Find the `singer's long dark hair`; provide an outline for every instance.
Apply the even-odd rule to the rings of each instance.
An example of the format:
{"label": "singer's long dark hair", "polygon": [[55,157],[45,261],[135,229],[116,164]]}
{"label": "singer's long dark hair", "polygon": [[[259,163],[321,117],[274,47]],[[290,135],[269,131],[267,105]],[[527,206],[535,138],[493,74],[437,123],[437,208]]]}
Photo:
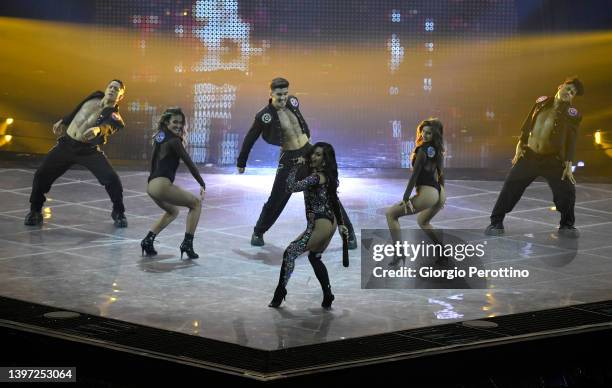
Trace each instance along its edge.
{"label": "singer's long dark hair", "polygon": [[[324,160],[323,172],[326,178],[328,187],[328,195],[332,202],[334,213],[340,214],[339,210],[338,187],[339,187],[338,170],[335,151],[331,144],[324,142],[317,142],[305,155],[306,160],[308,163],[317,147],[321,148],[323,152],[323,162]],[[338,218],[337,222],[341,223],[344,221]]]}

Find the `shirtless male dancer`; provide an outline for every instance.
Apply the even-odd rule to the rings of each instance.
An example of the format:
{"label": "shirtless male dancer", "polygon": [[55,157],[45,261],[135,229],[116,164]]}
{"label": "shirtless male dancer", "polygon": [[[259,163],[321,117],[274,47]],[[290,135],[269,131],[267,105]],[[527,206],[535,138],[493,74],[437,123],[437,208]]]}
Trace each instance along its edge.
{"label": "shirtless male dancer", "polygon": [[104,186],[113,204],[111,216],[116,227],[127,227],[127,220],[124,214],[123,193],[121,181],[99,146],[107,142],[108,137],[124,127],[124,123],[118,112],[118,103],[124,98],[125,88],[123,82],[115,79],[110,81],[106,88],[105,92],[96,91],[83,100],[72,113],[55,123],[53,127],[53,133],[60,136],[57,143],[45,157],[34,175],[32,190],[30,198],[31,209],[25,218],[24,224],[30,226],[41,225],[43,221],[41,209],[53,182],[62,175],[74,164],[82,165],[94,174],[100,184]]}
{"label": "shirtless male dancer", "polygon": [[[271,193],[260,214],[251,239],[251,246],[264,246],[263,234],[268,231],[278,218],[286,205],[292,193],[287,190],[287,179],[292,167],[297,159],[304,156],[312,147],[309,128],[299,109],[299,100],[294,96],[288,94],[289,82],[283,78],[276,78],[271,81],[270,87],[271,93],[268,105],[256,114],[253,124],[245,138],[237,161],[238,173],[244,173],[248,156],[256,140],[261,135],[266,142],[273,145],[280,146],[282,151]],[[341,203],[340,208],[344,221],[349,233],[348,244],[349,249],[357,249],[357,243],[353,227]]]}
{"label": "shirtless male dancer", "polygon": [[557,210],[562,214],[558,234],[575,239],[579,236],[578,230],[574,227],[575,181],[572,170],[572,161],[574,160],[578,128],[582,117],[576,108],[571,105],[574,96],[585,94],[582,82],[577,77],[569,77],[560,85],[554,97],[542,96],[538,98],[522,126],[520,139],[517,145],[512,168],[507,176],[491,215],[491,223],[484,232],[488,235],[500,235],[504,233],[503,219],[514,207],[527,187],[540,175],[545,178],[553,193],[553,200]]}

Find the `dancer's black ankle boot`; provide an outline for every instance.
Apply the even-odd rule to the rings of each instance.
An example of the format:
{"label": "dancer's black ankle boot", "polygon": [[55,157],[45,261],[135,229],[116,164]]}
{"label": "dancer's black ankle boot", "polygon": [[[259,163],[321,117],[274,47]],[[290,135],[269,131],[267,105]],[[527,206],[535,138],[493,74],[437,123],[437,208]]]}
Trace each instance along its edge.
{"label": "dancer's black ankle boot", "polygon": [[324,290],[323,295],[323,300],[321,306],[325,309],[331,309],[332,303],[336,297],[332,294],[331,290],[331,286],[329,284],[328,287]]}
{"label": "dancer's black ankle boot", "polygon": [[151,256],[157,255],[157,253],[155,249],[154,248],[154,240],[156,236],[156,234],[150,231],[149,231],[146,237],[141,241],[142,255]]}
{"label": "dancer's black ankle boot", "polygon": [[324,298],[321,306],[326,309],[330,309],[332,303],[335,298],[331,291],[331,288],[329,279],[328,272],[325,265],[321,259],[321,253],[310,251],[308,258],[322,289]]}
{"label": "dancer's black ankle boot", "polygon": [[183,257],[183,253],[186,253],[189,259],[195,259],[200,258],[198,254],[194,252],[193,247],[193,238],[194,238],[193,234],[185,233],[185,236],[183,241],[180,246],[181,256],[181,260]]}

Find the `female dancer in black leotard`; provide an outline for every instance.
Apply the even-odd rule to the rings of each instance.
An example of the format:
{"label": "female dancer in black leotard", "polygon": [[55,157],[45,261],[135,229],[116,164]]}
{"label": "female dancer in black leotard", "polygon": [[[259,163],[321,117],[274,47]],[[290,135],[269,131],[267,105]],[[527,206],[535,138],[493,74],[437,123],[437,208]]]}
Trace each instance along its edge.
{"label": "female dancer in black leotard", "polygon": [[[430,221],[440,210],[444,205],[446,198],[444,186],[443,167],[443,124],[437,119],[433,118],[423,121],[418,125],[414,150],[411,156],[411,160],[413,167],[413,172],[401,202],[388,208],[386,212],[387,223],[394,243],[401,240],[401,233],[399,218],[407,215],[419,213],[417,220],[419,226],[423,229],[432,229]],[[397,265],[400,260],[405,260],[404,256],[396,256],[390,264],[392,266]],[[416,195],[410,198],[412,191],[416,185]]]}
{"label": "female dancer in black leotard", "polygon": [[[200,257],[193,251],[193,236],[199,220],[201,209],[201,202],[204,198],[205,184],[197,168],[183,146],[182,141],[183,126],[185,125],[185,116],[180,108],[169,108],[162,114],[158,126],[158,131],[154,137],[154,149],[152,157],[150,175],[148,179],[147,192],[157,205],[166,211],[154,225],[141,243],[142,251],[148,256],[157,255],[153,244],[156,236],[177,217],[179,212],[176,206],[182,206],[190,208],[187,217],[185,238],[180,246],[181,260],[184,252],[191,260]],[[175,185],[173,183],[180,160],[185,163],[193,176],[200,185],[200,194],[199,198]]]}
{"label": "female dancer in black leotard", "polygon": [[340,211],[337,193],[338,183],[338,175],[334,149],[329,143],[317,142],[300,162],[310,161],[311,174],[301,181],[296,178],[300,164],[296,163],[292,168],[287,179],[287,191],[292,192],[304,191],[304,196],[307,224],[306,230],[295,240],[289,244],[284,253],[278,284],[272,300],[268,306],[278,308],[287,294],[286,286],[293,271],[296,259],[304,252],[310,251],[308,257],[317,278],[321,285],[324,297],[321,307],[329,309],[335,297],[332,293],[327,270],[321,258],[331,239],[337,226],[344,239],[348,238],[348,232]]}

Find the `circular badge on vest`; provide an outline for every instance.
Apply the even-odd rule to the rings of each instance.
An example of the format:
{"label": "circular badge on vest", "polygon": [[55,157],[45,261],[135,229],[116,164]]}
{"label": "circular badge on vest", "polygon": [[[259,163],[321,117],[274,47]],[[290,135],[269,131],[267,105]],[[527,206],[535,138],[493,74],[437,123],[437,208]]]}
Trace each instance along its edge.
{"label": "circular badge on vest", "polygon": [[165,133],[162,131],[161,131],[157,133],[154,139],[155,139],[156,142],[161,143],[165,138]]}
{"label": "circular badge on vest", "polygon": [[548,97],[546,96],[543,96],[539,97],[536,101],[536,103],[539,103],[544,101],[548,99]]}
{"label": "circular badge on vest", "polygon": [[573,117],[576,117],[578,114],[578,112],[576,108],[572,107],[571,106],[568,110],[568,114]]}
{"label": "circular badge on vest", "polygon": [[270,123],[272,121],[272,117],[270,113],[264,113],[261,118],[264,123]]}
{"label": "circular badge on vest", "polygon": [[297,99],[298,98],[292,97],[289,101],[292,106],[296,108],[298,107],[299,103]]}
{"label": "circular badge on vest", "polygon": [[436,154],[436,151],[434,147],[432,146],[428,146],[426,151],[429,158],[433,158]]}

